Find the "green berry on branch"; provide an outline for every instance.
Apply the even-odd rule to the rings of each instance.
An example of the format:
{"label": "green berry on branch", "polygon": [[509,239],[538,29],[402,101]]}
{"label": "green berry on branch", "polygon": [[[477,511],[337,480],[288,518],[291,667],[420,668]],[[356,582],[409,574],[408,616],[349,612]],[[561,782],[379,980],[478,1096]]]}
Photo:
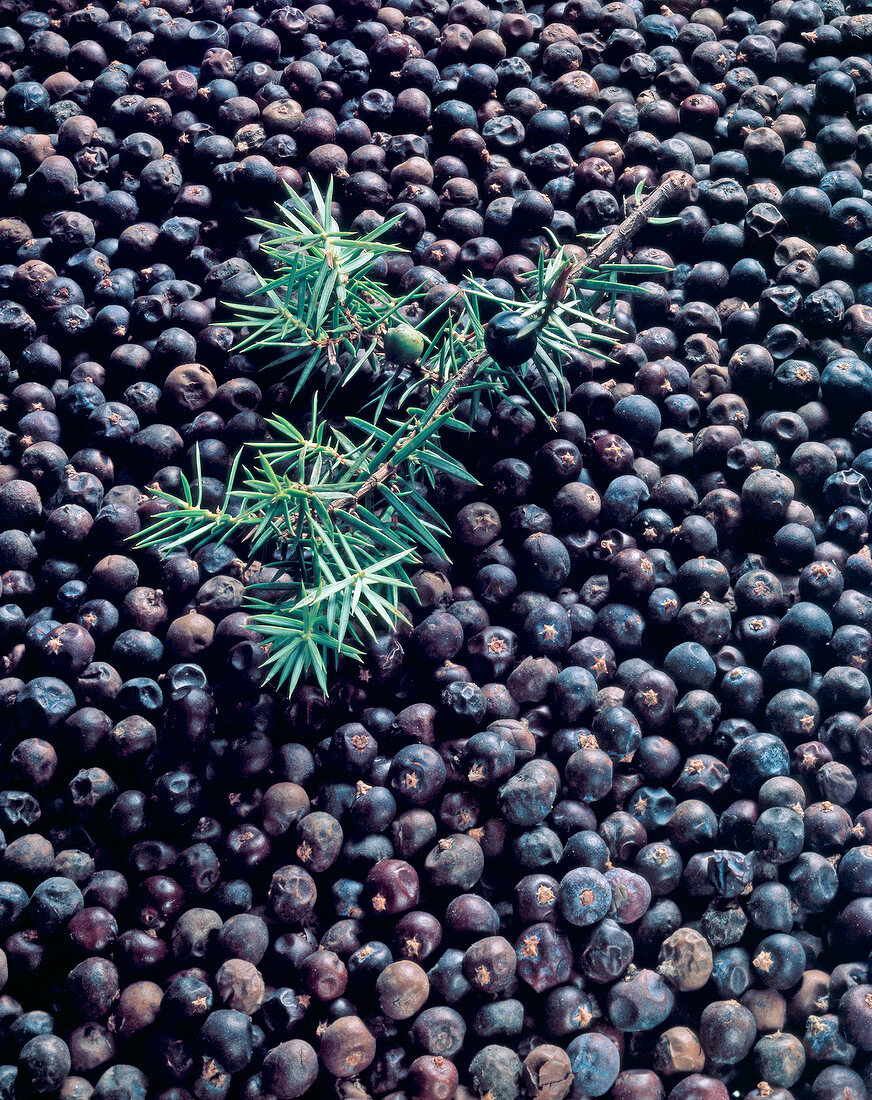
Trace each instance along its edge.
{"label": "green berry on branch", "polygon": [[426,341],[423,335],[409,324],[400,324],[389,329],[384,335],[383,344],[385,356],[389,362],[399,365],[410,365],[419,360],[426,346]]}

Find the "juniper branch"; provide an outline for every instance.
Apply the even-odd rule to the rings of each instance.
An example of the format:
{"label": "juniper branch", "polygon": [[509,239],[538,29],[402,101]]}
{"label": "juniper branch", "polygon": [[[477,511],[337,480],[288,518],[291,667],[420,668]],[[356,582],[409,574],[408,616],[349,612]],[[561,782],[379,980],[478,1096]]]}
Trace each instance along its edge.
{"label": "juniper branch", "polygon": [[[661,185],[579,262],[558,249],[531,274],[531,288],[519,301],[506,301],[475,282],[462,292],[460,320],[447,319],[416,362],[394,370],[381,361],[385,382],[374,400],[372,423],[347,414],[345,431],[326,422],[315,398],[308,438],[283,417],[269,422],[274,440],[244,446],[256,460],[249,470],[238,453],[229,474],[225,503],[215,512],[207,511],[186,480],[181,498],[158,493],[173,506],[140,535],[140,543],[166,548],[201,545],[213,539],[234,541],[250,555],[275,554],[276,578],[250,587],[271,593],[271,599],[252,599],[252,624],[270,644],[266,675],[290,693],[302,677],[312,673],[326,692],[327,658],[362,657],[358,644],[381,622],[389,627],[400,617],[399,592],[412,587],[404,568],[417,560],[416,548],[438,549],[447,527],[426,496],[437,472],[475,480],[439,447],[442,425],[461,426],[452,414],[465,396],[504,395],[516,384],[540,408],[522,373],[533,367],[557,404],[563,354],[578,347],[579,332],[595,355],[597,343],[614,344],[618,329],[594,315],[590,303],[569,293],[571,286],[614,298],[635,288],[609,277],[598,274],[682,186],[672,179]],[[283,346],[298,378],[296,394],[305,381],[320,384],[324,363],[335,367],[334,340],[342,343],[362,361],[383,352],[382,336],[411,296],[399,299],[366,278],[377,252],[395,247],[375,240],[384,227],[358,240],[340,233],[329,214],[329,189],[326,199],[314,190],[314,213],[297,198],[285,226],[275,227],[293,259],[284,273],[262,287],[267,304],[239,309],[256,328],[245,341],[247,347]],[[538,351],[521,373],[502,367],[487,354],[479,305],[518,311],[537,333]],[[285,321],[304,322],[307,330],[300,339],[289,332]],[[374,335],[362,358],[356,344],[365,329]],[[422,389],[428,396],[425,408],[404,408]],[[348,255],[343,279],[337,277],[338,252]],[[281,250],[266,244],[263,251],[277,259]],[[357,368],[353,359],[346,373],[352,377]],[[410,368],[411,383],[401,373]]]}

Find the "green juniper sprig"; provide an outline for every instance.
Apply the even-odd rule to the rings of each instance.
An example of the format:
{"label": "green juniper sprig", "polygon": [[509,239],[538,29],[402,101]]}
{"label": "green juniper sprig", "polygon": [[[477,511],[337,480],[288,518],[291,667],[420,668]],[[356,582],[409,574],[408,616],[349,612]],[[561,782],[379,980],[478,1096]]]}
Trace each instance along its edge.
{"label": "green juniper sprig", "polygon": [[[673,191],[667,182],[637,207],[581,261],[559,246],[532,271],[516,300],[502,299],[480,281],[467,280],[458,299],[409,325],[405,319],[419,295],[393,296],[372,275],[378,256],[397,247],[384,240],[394,221],[361,236],[341,232],[331,214],[331,188],[323,196],[312,183],[312,210],[292,192],[278,223],[258,222],[268,235],[263,250],[274,270],[253,301],[236,307],[236,326],[248,330],[240,348],[276,351],[266,368],[294,382],[297,423],[280,416],[268,421],[270,439],[244,445],[231,464],[224,501],[215,510],[203,506],[199,455],[195,456],[193,480],[183,479],[181,496],[156,492],[167,504],[139,537],[139,544],[168,551],[229,542],[241,558],[268,564],[267,578],[248,585],[250,625],[264,637],[266,679],[291,694],[302,678],[312,675],[326,694],[328,669],[346,658],[361,659],[368,639],[399,624],[403,593],[414,590],[409,573],[423,550],[443,553],[448,527],[429,500],[438,475],[476,482],[442,444],[445,430],[468,432],[480,399],[493,402],[513,394],[524,395],[546,418],[562,407],[566,393],[562,365],[580,348],[606,359],[621,332],[595,312],[605,301],[639,289],[620,280],[628,275],[662,272],[663,268],[609,262]],[[523,335],[535,334],[535,348],[528,363],[509,367],[487,352],[487,319],[503,310],[520,315]],[[328,400],[364,370],[370,395],[360,416],[329,415]]]}
{"label": "green juniper sprig", "polygon": [[310,669],[326,691],[326,657],[360,657],[359,640],[374,635],[378,623],[389,629],[396,626],[400,591],[412,588],[406,569],[416,560],[418,546],[439,551],[443,522],[428,502],[419,480],[424,471],[440,469],[466,479],[470,476],[433,441],[449,414],[432,416],[412,432],[404,424],[390,432],[355,418],[349,418],[358,440],[321,420],[315,401],[306,433],[283,418],[270,419],[271,441],[243,446],[231,468],[225,500],[218,510],[203,508],[198,464],[193,484],[184,478],[182,498],[159,494],[174,505],[149,527],[139,543],[169,550],[229,541],[242,555],[271,563],[278,577],[250,585],[252,624],[272,646],[267,662],[276,684],[293,686]]}
{"label": "green juniper sprig", "polygon": [[269,235],[261,250],[276,274],[271,280],[262,280],[258,295],[262,304],[248,303],[232,307],[237,316],[228,326],[248,330],[237,351],[278,348],[279,354],[269,362],[269,368],[281,368],[283,378],[295,380],[295,397],[320,368],[335,365],[343,352],[354,355],[355,373],[372,360],[384,331],[416,293],[397,298],[369,276],[376,256],[401,251],[398,246],[382,240],[399,221],[401,214],[364,234],[342,233],[331,213],[332,181],[323,197],[312,180],[314,212],[288,187],[288,201],[279,208],[283,220],[276,222],[251,219]]}

